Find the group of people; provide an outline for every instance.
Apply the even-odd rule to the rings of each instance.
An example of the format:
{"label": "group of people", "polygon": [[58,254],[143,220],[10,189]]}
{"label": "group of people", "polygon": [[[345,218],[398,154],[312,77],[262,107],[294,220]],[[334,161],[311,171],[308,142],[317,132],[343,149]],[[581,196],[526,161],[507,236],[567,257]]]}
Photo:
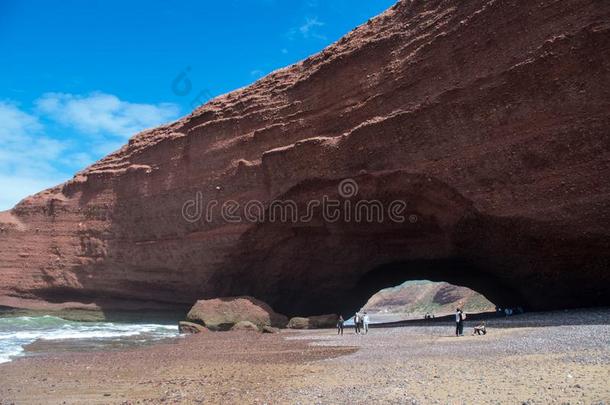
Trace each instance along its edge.
{"label": "group of people", "polygon": [[[354,315],[354,326],[356,334],[367,334],[369,329],[369,324],[370,320],[369,316],[366,311],[361,314],[359,312]],[[345,321],[343,317],[340,315],[337,324],[337,334],[343,335]]]}
{"label": "group of people", "polygon": [[369,329],[369,320],[370,322],[369,316],[366,311],[362,314],[361,314],[357,312],[354,317],[354,321],[355,329],[356,334],[367,334]]}
{"label": "group of people", "polygon": [[[357,312],[354,316],[354,326],[356,334],[368,334],[370,318],[366,311],[362,313]],[[463,336],[464,332],[464,322],[466,318],[466,315],[461,308],[456,308],[455,317],[456,326],[455,335],[458,336]],[[474,327],[473,335],[484,335],[487,333],[486,329],[485,322],[481,321],[478,325]],[[343,335],[345,322],[343,316],[339,316],[337,323],[337,334]],[[426,319],[431,319],[434,317],[426,315]]]}
{"label": "group of people", "polygon": [[496,312],[499,313],[504,313],[506,317],[511,316],[514,314],[524,314],[524,310],[521,306],[514,308],[505,308],[503,309],[499,307],[496,307]]}
{"label": "group of people", "polygon": [[[463,336],[464,322],[466,318],[466,314],[460,308],[456,308],[455,316],[456,326],[456,336]],[[486,335],[487,331],[486,330],[485,322],[481,321],[478,325],[474,327],[473,335]]]}

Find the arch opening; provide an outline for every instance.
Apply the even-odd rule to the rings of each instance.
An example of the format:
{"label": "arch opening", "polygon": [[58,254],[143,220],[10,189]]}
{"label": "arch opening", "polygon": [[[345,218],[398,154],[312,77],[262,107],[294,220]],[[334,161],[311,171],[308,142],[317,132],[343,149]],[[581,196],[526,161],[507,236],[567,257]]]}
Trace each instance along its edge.
{"label": "arch opening", "polygon": [[[506,308],[521,307],[527,309],[526,301],[521,297],[519,292],[510,287],[507,282],[482,271],[463,258],[455,258],[424,260],[414,260],[389,263],[376,267],[362,276],[348,294],[349,299],[342,311],[344,317],[350,317],[356,312],[366,307],[372,297],[384,290],[402,285],[407,282],[422,281],[429,283],[442,283],[446,286],[469,289],[476,295],[482,309],[494,310],[495,307]],[[437,303],[445,302],[440,295]]]}
{"label": "arch opening", "polygon": [[384,289],[374,294],[360,311],[360,313],[368,313],[373,323],[389,323],[408,320],[429,319],[443,317],[453,314],[456,308],[461,308],[465,313],[474,314],[493,313],[497,311],[497,306],[481,294],[467,287],[452,284],[445,282],[438,282],[427,280],[410,280],[397,286]]}

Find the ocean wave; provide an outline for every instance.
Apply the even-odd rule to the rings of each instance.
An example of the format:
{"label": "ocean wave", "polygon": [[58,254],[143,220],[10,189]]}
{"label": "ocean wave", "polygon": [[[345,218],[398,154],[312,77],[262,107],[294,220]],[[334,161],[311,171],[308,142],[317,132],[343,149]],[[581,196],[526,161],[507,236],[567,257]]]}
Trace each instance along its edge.
{"label": "ocean wave", "polygon": [[44,341],[89,341],[93,340],[97,341],[103,346],[104,342],[112,343],[137,336],[141,337],[135,341],[143,344],[147,342],[178,336],[178,325],[156,324],[132,324],[105,322],[82,322],[68,321],[54,316],[44,315],[46,316],[34,317],[27,316],[8,318],[0,318],[0,363],[8,361],[12,358],[23,354],[25,346],[39,340]]}
{"label": "ocean wave", "polygon": [[39,316],[35,317],[31,316],[9,317],[4,317],[0,318],[0,330],[8,328],[17,327],[17,328],[57,326],[73,323],[76,323],[57,317],[49,315]]}
{"label": "ocean wave", "polygon": [[16,344],[11,346],[5,347],[0,346],[0,363],[5,363],[11,361],[12,358],[18,356],[22,354],[24,350],[22,346],[18,344]]}

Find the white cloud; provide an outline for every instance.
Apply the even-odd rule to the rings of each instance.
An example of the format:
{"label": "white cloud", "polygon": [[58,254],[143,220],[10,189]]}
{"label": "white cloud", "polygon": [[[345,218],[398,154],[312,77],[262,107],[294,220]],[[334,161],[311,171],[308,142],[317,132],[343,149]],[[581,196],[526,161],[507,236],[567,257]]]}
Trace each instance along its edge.
{"label": "white cloud", "polygon": [[126,138],[144,129],[154,127],[177,118],[180,112],[179,107],[173,103],[145,104],[133,103],[121,100],[116,95],[98,92],[85,95],[78,95],[63,93],[46,93],[36,101],[36,106],[41,113],[66,126],[71,127],[86,134],[119,136]]}
{"label": "white cloud", "polygon": [[17,104],[6,101],[0,101],[0,141],[8,140],[10,138],[19,138],[34,131],[39,131],[42,127],[37,117],[33,116],[22,111]]}
{"label": "white cloud", "polygon": [[[35,108],[33,112],[27,112],[16,103],[9,101],[0,101],[0,211],[11,208],[22,198],[58,184],[72,177],[75,168],[81,169],[92,163],[95,159],[122,146],[126,138],[142,130],[177,118],[180,109],[175,105],[167,103],[155,104],[141,104],[124,101],[113,95],[98,92],[85,95],[78,95],[62,93],[47,93],[35,101]],[[55,123],[73,129],[68,137],[52,137],[48,135],[49,128],[54,128]]]}
{"label": "white cloud", "polygon": [[288,39],[294,39],[295,35],[299,34],[305,39],[315,38],[317,39],[326,40],[326,37],[318,32],[318,27],[322,27],[326,24],[320,21],[317,17],[309,18],[308,16],[303,24],[298,27],[291,29],[288,34]]}
{"label": "white cloud", "polygon": [[256,69],[257,70],[252,70],[250,73],[250,75],[258,79],[259,78],[263,77],[264,73],[262,70]]}
{"label": "white cloud", "polygon": [[[5,173],[11,170],[25,170],[43,165],[50,160],[58,157],[65,147],[63,143],[44,135],[44,129],[38,118],[21,110],[17,104],[4,101],[0,101],[0,170]],[[33,160],[26,165],[17,165],[23,162],[24,158]]]}
{"label": "white cloud", "polygon": [[324,26],[324,23],[320,22],[316,17],[313,18],[307,18],[305,23],[301,26],[299,28],[300,33],[306,38],[315,30],[315,27],[319,27]]}
{"label": "white cloud", "polygon": [[4,210],[9,208],[26,196],[58,184],[67,177],[55,168],[53,164],[66,149],[66,143],[44,136],[44,129],[38,118],[21,110],[17,104],[0,100],[0,210]]}

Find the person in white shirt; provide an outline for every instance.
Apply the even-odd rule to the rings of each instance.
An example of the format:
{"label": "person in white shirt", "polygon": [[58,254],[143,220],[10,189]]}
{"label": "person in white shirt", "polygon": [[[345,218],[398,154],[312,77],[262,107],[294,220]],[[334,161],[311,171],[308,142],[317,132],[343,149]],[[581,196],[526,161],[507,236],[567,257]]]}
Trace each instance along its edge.
{"label": "person in white shirt", "polygon": [[481,321],[478,326],[475,326],[473,331],[473,335],[486,335],[486,326],[484,321]]}
{"label": "person in white shirt", "polygon": [[357,312],[354,317],[354,321],[355,331],[356,334],[360,334],[360,314]]}
{"label": "person in white shirt", "polygon": [[366,313],[368,312],[364,312],[363,320],[364,332],[366,334],[368,334],[369,326],[369,320],[370,322],[369,315]]}

